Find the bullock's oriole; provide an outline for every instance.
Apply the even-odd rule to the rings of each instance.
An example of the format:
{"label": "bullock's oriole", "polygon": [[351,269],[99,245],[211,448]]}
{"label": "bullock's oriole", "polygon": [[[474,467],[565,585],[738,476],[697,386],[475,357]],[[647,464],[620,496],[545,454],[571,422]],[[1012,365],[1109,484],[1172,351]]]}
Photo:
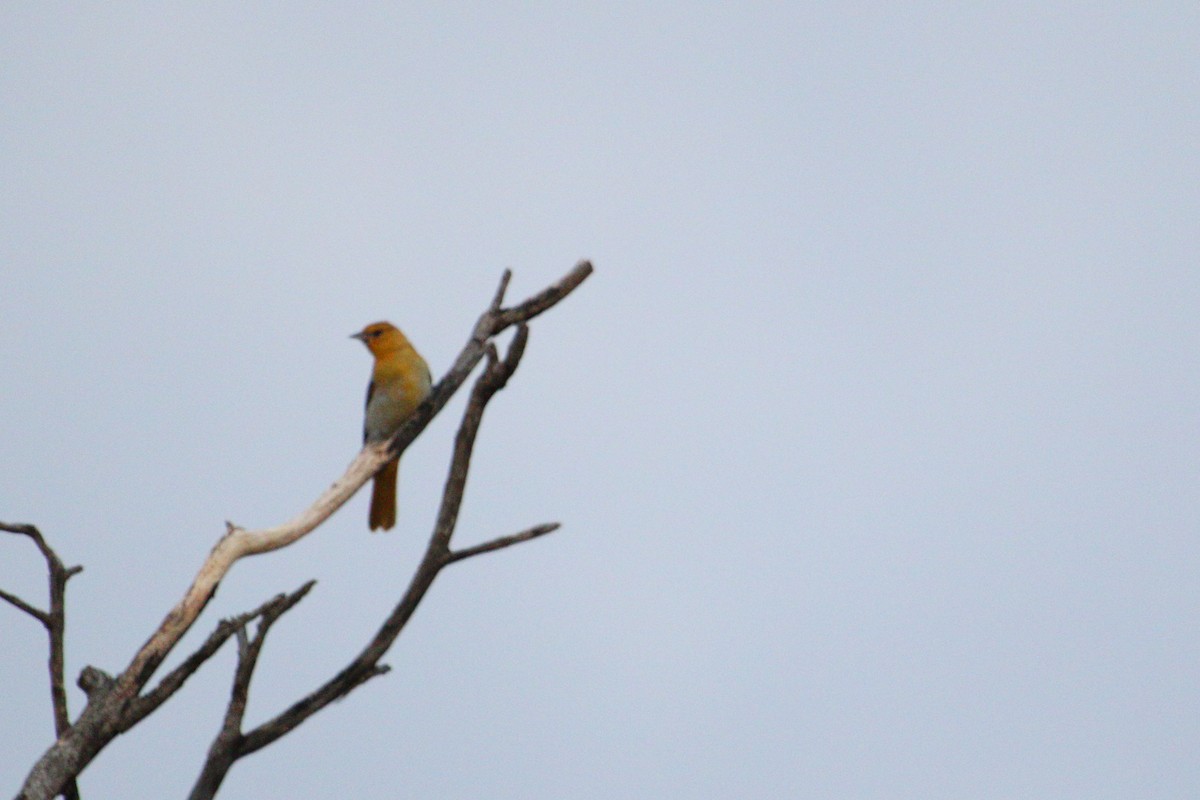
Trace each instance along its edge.
{"label": "bullock's oriole", "polygon": [[[375,357],[374,366],[367,392],[364,425],[364,443],[389,439],[405,420],[429,394],[431,387],[431,374],[425,361],[416,351],[403,333],[389,322],[378,322],[369,325],[351,337],[361,340]],[[375,475],[369,515],[370,530],[388,530],[394,526],[396,515],[396,491],[398,468],[398,458],[389,462]]]}

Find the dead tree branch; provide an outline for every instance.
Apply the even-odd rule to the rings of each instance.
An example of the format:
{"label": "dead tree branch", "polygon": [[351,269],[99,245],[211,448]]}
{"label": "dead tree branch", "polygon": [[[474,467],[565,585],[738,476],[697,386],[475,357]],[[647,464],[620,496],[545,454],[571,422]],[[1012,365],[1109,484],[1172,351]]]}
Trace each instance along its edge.
{"label": "dead tree branch", "polygon": [[[154,689],[137,698],[129,706],[127,713],[130,725],[135,724],[155,710],[181,687],[192,674],[215,654],[226,640],[244,630],[247,625],[255,619],[271,619],[272,625],[276,618],[300,601],[315,586],[315,581],[309,580],[291,595],[280,595],[249,612],[221,621],[205,642],[181,664],[165,676]],[[275,610],[282,605],[286,606],[279,610]]]}
{"label": "dead tree branch", "polygon": [[[550,523],[452,554],[449,546],[464,495],[471,454],[486,404],[505,385],[518,366],[528,340],[528,328],[522,321],[503,361],[499,361],[494,345],[489,342],[483,351],[488,364],[474,386],[456,438],[454,453],[437,520],[425,553],[402,599],[360,654],[332,678],[280,714],[245,734],[239,729],[245,705],[245,690],[251,677],[267,618],[260,625],[260,635],[249,646],[241,642],[235,692],[223,725],[213,743],[189,800],[211,800],[236,761],[280,739],[331,703],[343,697],[372,678],[385,673],[389,667],[379,663],[404,628],[441,569],[458,560],[529,540],[558,529],[559,523]],[[497,307],[507,279],[507,272],[493,306]]]}
{"label": "dead tree branch", "polygon": [[[496,392],[503,387],[518,365],[528,337],[528,330],[522,323],[504,361],[499,361],[493,348],[486,349],[487,367],[475,383],[460,426],[439,512],[425,553],[400,601],[361,652],[338,673],[312,692],[275,717],[245,734],[240,741],[240,750],[234,760],[263,748],[293,730],[313,715],[334,701],[340,699],[371,678],[388,671],[380,662],[413,614],[441,569],[458,560],[451,553],[449,546],[463,498],[470,458],[485,406]],[[532,529],[538,533],[505,538],[512,541],[471,549],[480,553],[530,539],[559,528],[557,522]],[[193,792],[192,800],[212,796]],[[211,762],[206,764],[205,773],[209,772]]]}
{"label": "dead tree branch", "polygon": [[446,565],[468,558],[522,543],[556,531],[560,526],[559,522],[538,525],[521,532],[503,537],[461,550],[448,552],[444,557]]}
{"label": "dead tree branch", "polygon": [[203,770],[189,796],[190,800],[214,797],[229,769],[240,754],[243,737],[241,727],[247,704],[250,683],[267,634],[274,622],[301,600],[315,584],[310,581],[290,595],[279,595],[252,614],[260,619],[253,639],[248,636],[246,629],[249,620],[242,620],[236,629],[238,645],[238,660],[229,700],[220,730],[210,747]]}
{"label": "dead tree branch", "polygon": [[[504,362],[497,362],[491,339],[512,325],[521,325],[559,302],[591,275],[592,264],[583,260],[557,282],[511,309],[501,306],[512,274],[506,270],[489,308],[479,317],[470,338],[446,375],[433,388],[428,398],[388,442],[367,443],[341,476],[310,507],[284,524],[259,530],[247,530],[230,523],[224,536],[217,542],[184,595],[121,673],[111,680],[95,683],[78,721],[67,728],[35,764],[18,796],[19,800],[48,800],[63,790],[111,740],[149,713],[139,701],[155,700],[155,707],[183,683],[169,675],[160,685],[164,692],[138,697],[159,666],[199,616],[227,572],[237,560],[288,546],[314,530],[355,494],[387,461],[404,451],[448,401],[486,354],[490,355],[488,367],[476,385],[488,398],[504,385],[519,359],[527,333],[519,330]],[[325,704],[381,672],[376,662],[395,638],[442,566],[453,561],[448,544],[456,519],[477,423],[460,429],[446,494],[457,481],[457,500],[444,505],[426,555],[403,599],[381,629],[383,648],[373,660],[369,656],[370,645],[323,691],[319,690],[272,721],[293,727]],[[244,752],[253,752],[286,732],[268,723],[245,735]],[[486,399],[475,401],[475,392],[466,412],[481,417]],[[456,474],[465,431],[470,427],[460,475]],[[305,715],[298,708],[307,702],[319,705]]]}
{"label": "dead tree branch", "polygon": [[[49,638],[49,652],[48,665],[52,704],[56,736],[61,736],[70,727],[69,712],[64,681],[64,667],[65,593],[67,581],[83,570],[82,566],[66,567],[35,526],[30,524],[12,524],[0,522],[0,531],[27,536],[34,542],[46,561],[48,573],[50,606],[48,612],[37,609],[14,595],[0,590],[1,598],[38,620],[46,630]],[[63,794],[70,800],[79,797],[73,778],[63,789]]]}

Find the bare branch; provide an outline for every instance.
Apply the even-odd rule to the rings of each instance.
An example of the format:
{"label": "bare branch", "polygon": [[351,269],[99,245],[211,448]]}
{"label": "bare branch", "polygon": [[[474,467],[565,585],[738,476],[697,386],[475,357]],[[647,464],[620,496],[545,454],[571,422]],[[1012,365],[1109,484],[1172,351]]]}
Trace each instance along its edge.
{"label": "bare branch", "polygon": [[267,635],[274,623],[284,614],[296,605],[309,591],[315,582],[310,580],[298,590],[288,595],[279,595],[264,607],[253,640],[247,640],[245,624],[239,628],[239,639],[238,664],[232,688],[231,697],[226,716],[225,728],[239,732],[247,701],[250,682]]}
{"label": "bare branch", "polygon": [[249,686],[268,632],[273,624],[305,596],[315,583],[311,580],[291,595],[279,595],[258,609],[254,616],[262,615],[253,639],[248,636],[246,629],[249,619],[243,620],[237,628],[238,660],[229,700],[220,730],[211,745],[200,774],[189,796],[189,800],[207,800],[215,796],[233,763],[240,757],[244,739],[241,728],[248,700]]}
{"label": "bare branch", "polygon": [[15,607],[33,617],[49,630],[51,624],[49,615],[45,612],[27,603],[18,597],[3,590],[0,590],[0,598],[8,602]]}
{"label": "bare branch", "polygon": [[131,726],[156,709],[183,686],[187,679],[212,657],[229,638],[249,620],[262,611],[258,610],[232,618],[221,620],[203,644],[178,666],[164,677],[154,689],[139,697],[131,703],[125,717]]}
{"label": "bare branch", "polygon": [[455,528],[464,493],[474,445],[486,405],[495,394],[504,387],[519,364],[528,339],[528,327],[522,322],[504,360],[500,361],[492,345],[487,351],[488,365],[476,382],[456,438],[453,458],[443,493],[443,499],[428,550],[443,562],[449,551],[449,542]]}
{"label": "bare branch", "polygon": [[493,333],[498,333],[508,326],[521,322],[526,322],[554,306],[579,285],[592,273],[593,267],[589,261],[583,260],[578,263],[564,278],[515,307],[502,311],[500,325]]}
{"label": "bare branch", "polygon": [[23,535],[32,539],[48,563],[53,565],[64,573],[67,579],[83,570],[82,566],[65,567],[55,552],[47,543],[37,527],[31,524],[17,524],[0,522],[0,531]]}
{"label": "bare branch", "polygon": [[[34,542],[46,561],[48,574],[50,606],[49,611],[40,611],[14,595],[0,591],[0,597],[37,619],[47,631],[49,642],[48,670],[56,735],[60,737],[70,727],[69,712],[64,680],[65,640],[65,595],[67,580],[82,571],[82,566],[66,567],[56,553],[46,542],[39,530],[33,524],[13,524],[0,522],[0,530],[29,537]],[[78,790],[73,777],[64,783],[62,793],[69,800],[78,799]]]}
{"label": "bare branch", "polygon": [[50,639],[50,654],[49,665],[57,734],[61,734],[69,725],[63,678],[63,662],[65,618],[65,589],[67,581],[83,570],[82,566],[66,567],[35,526],[28,524],[12,524],[0,522],[0,530],[27,536],[34,542],[46,561],[49,581],[50,611],[41,611],[12,594],[0,590],[0,597],[34,617],[47,629]]}
{"label": "bare branch", "polygon": [[443,564],[447,565],[468,558],[497,550],[537,538],[555,531],[561,527],[560,523],[555,522],[538,525],[518,533],[498,538],[482,544],[460,550],[449,552],[444,558]]}
{"label": "bare branch", "polygon": [[36,527],[31,524],[0,522],[0,531],[28,536],[36,542],[44,554],[45,552],[45,544],[44,539]]}
{"label": "bare branch", "polygon": [[505,269],[502,275],[500,283],[489,309],[492,312],[498,312],[501,308],[504,296],[512,276],[512,271],[509,269]]}
{"label": "bare branch", "polygon": [[485,354],[488,341],[512,325],[527,321],[555,305],[585,280],[593,271],[592,264],[584,259],[555,284],[511,309],[499,309],[498,302],[502,300],[511,277],[510,271],[506,271],[490,307],[479,318],[468,341],[445,376],[432,388],[429,396],[397,431],[388,444],[388,452],[392,457],[402,452],[415,438],[461,386]]}
{"label": "bare branch", "polygon": [[[63,583],[72,576],[83,570],[81,566],[66,568],[53,550],[48,545],[35,525],[27,524],[16,524],[0,522],[0,531],[27,536],[33,541],[46,560],[51,582],[51,595],[53,599],[56,573],[60,575]],[[0,598],[33,617],[49,630],[53,625],[51,612],[42,611],[12,594],[0,589]]]}
{"label": "bare branch", "polygon": [[527,345],[529,334],[529,328],[525,322],[521,322],[511,343],[500,370],[494,372],[494,379],[501,381],[492,392],[502,389],[519,365]]}
{"label": "bare branch", "polygon": [[[455,368],[443,378],[427,400],[389,442],[367,444],[340,478],[307,510],[283,525],[252,532],[232,526],[215,547],[186,595],[172,611],[118,679],[118,689],[123,694],[141,686],[195,619],[208,601],[220,580],[236,560],[246,556],[268,552],[291,544],[312,531],[350,498],[388,460],[408,446],[466,378],[469,370],[460,374]],[[581,262],[562,280],[514,309],[483,315],[499,317],[490,327],[489,337],[510,325],[540,313],[562,299],[593,270],[589,263]],[[507,280],[501,280],[501,289],[507,285]]]}
{"label": "bare branch", "polygon": [[[449,545],[462,501],[473,447],[486,403],[501,389],[518,366],[528,338],[527,326],[521,324],[504,360],[500,361],[493,346],[485,347],[489,363],[475,383],[456,437],[454,452],[438,515],[424,556],[403,597],[366,647],[338,674],[280,714],[244,735],[241,756],[266,746],[297,727],[330,703],[344,696],[371,678],[386,672],[387,668],[379,663],[415,611],[441,569],[453,560]],[[525,537],[532,538],[558,528],[557,523],[553,527]],[[516,544],[515,540],[495,547]]]}
{"label": "bare branch", "polygon": [[[522,323],[552,307],[578,286],[592,271],[591,264],[583,260],[555,284],[511,309],[498,309],[510,279],[504,275],[490,307],[480,317],[469,340],[446,375],[432,389],[430,395],[388,442],[367,443],[341,476],[310,507],[282,525],[258,530],[247,530],[231,524],[205,560],[188,590],[115,680],[111,690],[93,695],[74,726],[69,727],[35,764],[22,788],[22,798],[51,798],[123,729],[125,710],[198,617],[233,564],[244,557],[269,552],[289,545],[310,533],[352,497],[388,461],[404,450],[440,411],[482,358],[490,338],[512,325]],[[324,705],[384,670],[376,664],[424,595],[443,562],[457,510],[444,509],[438,520],[448,515],[449,525],[434,539],[407,592],[382,629],[378,644],[383,647],[373,659],[366,650],[333,680],[271,722],[246,736],[245,753],[269,743]],[[502,387],[521,356],[512,346],[502,367],[487,369],[475,388],[485,387],[488,397]],[[485,401],[472,400],[467,411],[481,417]],[[479,422],[475,418],[468,438],[472,441]],[[461,502],[461,485],[456,502]],[[440,542],[435,553],[431,545]]]}
{"label": "bare branch", "polygon": [[311,579],[290,595],[278,595],[255,609],[232,618],[222,620],[202,645],[178,666],[162,679],[155,688],[131,702],[124,716],[125,729],[131,727],[156,709],[183,686],[187,679],[215,654],[229,637],[244,629],[247,624],[256,618],[267,616],[275,606],[286,601],[288,610],[298,602],[312,589],[316,582]]}

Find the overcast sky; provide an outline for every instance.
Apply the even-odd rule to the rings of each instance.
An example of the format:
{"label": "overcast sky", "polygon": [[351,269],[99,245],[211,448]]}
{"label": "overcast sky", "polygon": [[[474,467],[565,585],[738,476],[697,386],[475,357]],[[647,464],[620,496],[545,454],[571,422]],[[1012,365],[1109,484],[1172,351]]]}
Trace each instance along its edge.
{"label": "overcast sky", "polygon": [[[84,705],[73,681],[86,664],[118,672],[184,591],[227,519],[255,528],[290,518],[336,478],[358,449],[369,354],[346,335],[379,318],[400,324],[441,376],[509,266],[517,301],[590,257],[597,271],[571,298],[534,323],[525,363],[487,412],[456,541],[466,544],[554,519],[563,530],[536,542],[452,566],[437,582],[375,680],[231,771],[222,798],[1031,798],[1180,798],[1200,795],[1200,592],[1196,536],[1200,497],[1200,227],[1200,7],[1193,2],[720,4],[446,4],[22,3],[0,10],[0,520],[37,523],[67,563],[86,566],[69,587],[68,674],[72,714]],[[387,536],[367,534],[365,492],[299,545],[236,565],[172,664],[219,621],[316,577],[316,590],[273,629],[252,690],[248,725],[277,713],[355,654],[400,595],[433,523],[462,398],[409,449],[401,468],[399,526]],[[81,777],[86,798],[185,797],[218,725],[234,662],[228,647],[155,717],[111,745]],[[0,792],[11,795],[53,737],[41,627],[6,605],[0,608]],[[0,587],[45,605],[44,566],[26,540],[0,537]]]}

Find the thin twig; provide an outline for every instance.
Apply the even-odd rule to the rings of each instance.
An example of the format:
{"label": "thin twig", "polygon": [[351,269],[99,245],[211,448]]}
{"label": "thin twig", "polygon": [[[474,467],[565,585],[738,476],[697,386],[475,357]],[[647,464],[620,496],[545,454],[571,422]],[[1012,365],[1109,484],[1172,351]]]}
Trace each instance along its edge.
{"label": "thin twig", "polygon": [[461,560],[497,550],[537,538],[560,529],[560,523],[555,522],[535,526],[518,533],[502,537],[471,547],[449,552],[444,558],[444,564],[448,565]]}
{"label": "thin twig", "polygon": [[20,598],[0,589],[0,598],[8,602],[15,607],[31,616],[48,629],[50,628],[50,618],[48,613],[37,608],[27,603]]}
{"label": "thin twig", "polygon": [[177,667],[165,676],[155,688],[130,703],[122,719],[126,730],[156,709],[183,686],[187,679],[215,654],[228,639],[256,618],[265,617],[283,598],[291,601],[288,608],[301,600],[317,582],[311,579],[290,595],[280,595],[265,602],[254,610],[221,621],[203,644]]}
{"label": "thin twig", "polygon": [[512,271],[509,269],[505,269],[502,275],[500,283],[489,309],[490,311],[495,312],[500,311],[503,299],[512,276]]}
{"label": "thin twig", "polygon": [[532,297],[512,308],[503,311],[494,334],[510,326],[520,322],[527,322],[555,305],[569,294],[589,276],[593,270],[591,263],[585,260],[579,262],[564,278]]}

